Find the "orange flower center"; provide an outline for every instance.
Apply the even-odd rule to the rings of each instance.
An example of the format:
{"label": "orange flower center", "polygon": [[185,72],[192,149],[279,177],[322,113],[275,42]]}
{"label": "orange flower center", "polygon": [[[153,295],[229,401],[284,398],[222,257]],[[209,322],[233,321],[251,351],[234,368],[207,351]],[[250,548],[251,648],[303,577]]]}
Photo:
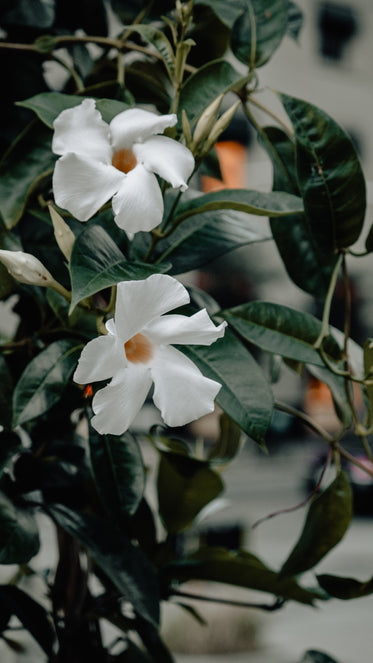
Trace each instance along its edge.
{"label": "orange flower center", "polygon": [[124,345],[126,356],[128,360],[133,363],[146,363],[152,358],[153,352],[151,343],[145,335],[138,333],[126,342]]}
{"label": "orange flower center", "polygon": [[123,148],[123,149],[117,151],[113,153],[112,160],[112,165],[119,170],[125,173],[127,173],[133,169],[134,169],[137,164],[136,158],[132,151],[133,150]]}

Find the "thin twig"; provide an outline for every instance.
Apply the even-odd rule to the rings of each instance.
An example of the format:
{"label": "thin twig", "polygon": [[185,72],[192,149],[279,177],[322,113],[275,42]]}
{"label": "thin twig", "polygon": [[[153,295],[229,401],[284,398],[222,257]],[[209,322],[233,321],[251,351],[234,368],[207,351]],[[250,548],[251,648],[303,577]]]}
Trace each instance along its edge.
{"label": "thin twig", "polygon": [[171,597],[178,597],[207,602],[211,602],[238,607],[247,608],[252,608],[261,609],[267,611],[274,611],[279,609],[286,603],[285,599],[277,598],[273,604],[259,603],[239,601],[230,599],[226,599],[218,597],[205,596],[176,590],[172,590],[170,594]]}

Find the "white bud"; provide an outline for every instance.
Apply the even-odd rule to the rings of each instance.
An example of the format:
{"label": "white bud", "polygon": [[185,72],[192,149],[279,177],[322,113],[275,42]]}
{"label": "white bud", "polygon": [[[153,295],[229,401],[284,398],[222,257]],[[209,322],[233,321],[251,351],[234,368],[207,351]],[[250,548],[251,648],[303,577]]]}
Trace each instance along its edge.
{"label": "white bud", "polygon": [[210,151],[212,147],[218,139],[222,132],[227,128],[234,116],[237,110],[241,103],[241,101],[239,100],[229,108],[218,120],[212,130],[203,148],[203,155]]}
{"label": "white bud", "polygon": [[224,94],[221,94],[208,106],[202,114],[197,123],[193,136],[193,150],[195,150],[207,137],[214,126],[216,122],[221,104],[224,96]]}
{"label": "white bud", "polygon": [[51,288],[69,300],[71,297],[70,293],[60,284],[56,281],[50,273],[36,257],[30,254],[20,251],[16,251],[0,250],[0,260],[8,270],[9,273],[17,280],[22,283]]}
{"label": "white bud", "polygon": [[51,204],[49,204],[49,211],[51,218],[53,224],[56,241],[61,251],[68,261],[70,260],[71,251],[76,237],[64,220]]}

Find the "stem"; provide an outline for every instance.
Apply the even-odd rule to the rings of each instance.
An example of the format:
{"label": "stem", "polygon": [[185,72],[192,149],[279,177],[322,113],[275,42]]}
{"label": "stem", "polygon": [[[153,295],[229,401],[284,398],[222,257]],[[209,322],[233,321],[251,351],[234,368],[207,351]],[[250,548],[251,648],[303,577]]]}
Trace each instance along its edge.
{"label": "stem", "polygon": [[325,301],[322,322],[322,327],[319,335],[313,346],[315,349],[319,349],[322,343],[323,339],[329,335],[329,327],[330,311],[333,297],[339,273],[340,267],[343,261],[344,255],[342,252],[339,256],[333,271],[328,290]]}
{"label": "stem", "polygon": [[329,444],[335,444],[335,438],[331,435],[324,429],[315,421],[305,413],[291,406],[280,401],[275,401],[275,407],[276,409],[296,417],[303,421],[309,427],[313,430]]}
{"label": "stem", "polygon": [[212,602],[221,604],[246,608],[251,608],[262,609],[268,611],[274,611],[281,608],[285,604],[285,599],[276,599],[273,604],[266,604],[249,602],[245,602],[217,597],[212,597],[175,590],[171,590],[170,596],[172,596],[208,602]]}

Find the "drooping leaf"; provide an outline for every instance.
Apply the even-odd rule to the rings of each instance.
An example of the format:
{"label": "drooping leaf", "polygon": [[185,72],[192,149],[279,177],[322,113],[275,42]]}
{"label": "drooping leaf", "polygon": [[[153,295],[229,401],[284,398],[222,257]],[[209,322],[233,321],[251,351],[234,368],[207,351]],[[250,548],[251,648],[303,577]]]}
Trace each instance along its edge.
{"label": "drooping leaf", "polygon": [[76,340],[66,338],[54,342],[30,361],[20,377],[13,394],[13,426],[20,425],[45,413],[60,399],[67,384],[76,366],[82,347]]}
{"label": "drooping leaf", "polygon": [[195,362],[204,375],[218,382],[223,385],[216,398],[217,404],[239,425],[242,430],[259,443],[263,443],[265,435],[271,420],[273,405],[273,396],[269,385],[261,369],[251,355],[229,329],[226,329],[224,337],[215,342],[212,346],[207,347],[199,346],[179,346],[179,349]]}
{"label": "drooping leaf", "polygon": [[[310,314],[301,312],[286,306],[268,302],[251,302],[220,312],[221,316],[246,340],[269,352],[297,361],[324,367],[325,364],[318,351],[313,347],[321,331],[321,321]],[[330,335],[325,343],[324,349],[330,359],[335,361],[341,358],[341,352],[336,341]]]}
{"label": "drooping leaf", "polygon": [[157,482],[159,513],[166,528],[169,533],[176,533],[182,531],[192,524],[199,512],[223,491],[223,482],[219,475],[210,468],[208,462],[171,452],[162,452],[159,465]]}
{"label": "drooping leaf", "polygon": [[373,251],[373,225],[372,225],[368,233],[365,244],[367,252],[369,252],[369,253]]}
{"label": "drooping leaf", "polygon": [[107,435],[101,436],[90,429],[89,442],[91,466],[97,489],[105,506],[109,513],[113,514],[119,524],[126,516],[132,516],[136,511],[142,499],[145,487],[145,470],[140,449],[136,439],[128,433],[120,437]]}
{"label": "drooping leaf", "polygon": [[352,493],[349,481],[344,471],[340,470],[335,479],[324,492],[312,501],[307,514],[302,532],[296,544],[281,569],[279,575],[281,579],[296,575],[314,567],[332,548],[336,546],[343,537],[350,523],[352,516]]}
{"label": "drooping leaf", "polygon": [[258,557],[246,551],[233,552],[220,548],[202,548],[187,558],[169,565],[163,572],[170,581],[175,580],[182,582],[193,580],[199,580],[225,583],[269,593],[281,598],[294,600],[305,604],[312,605],[316,599],[322,599],[326,596],[321,592],[301,587],[294,578],[279,579],[278,574],[265,565]]}
{"label": "drooping leaf", "polygon": [[[53,128],[53,123],[56,118],[63,110],[77,106],[87,97],[76,95],[72,95],[56,92],[45,92],[36,95],[28,99],[18,102],[17,105],[31,110],[35,112],[42,122],[44,122],[49,128]],[[118,114],[128,108],[128,104],[114,99],[96,99],[96,107],[100,112],[105,122],[109,122]]]}
{"label": "drooping leaf", "polygon": [[3,165],[0,180],[0,213],[5,225],[9,229],[16,225],[23,213],[28,199],[40,179],[52,169],[55,161],[55,157],[52,152],[49,131],[30,131],[16,148],[11,153],[7,161]]}
{"label": "drooping leaf", "polygon": [[78,538],[110,580],[132,605],[135,612],[141,617],[156,627],[159,622],[159,592],[158,581],[154,569],[139,547],[134,546],[123,531],[116,528],[112,521],[103,519],[91,514],[73,511],[62,505],[54,505],[49,507],[50,512],[59,525],[74,537]]}
{"label": "drooping leaf", "polygon": [[4,428],[8,430],[11,428],[12,414],[12,405],[10,396],[12,392],[13,384],[13,380],[4,357],[1,353],[0,358],[0,425]]}
{"label": "drooping leaf", "polygon": [[288,24],[288,0],[268,0],[264,3],[260,0],[244,0],[244,11],[236,20],[233,26],[231,38],[231,47],[234,54],[239,60],[253,69],[266,63],[271,57],[280,44],[286,32]]}
{"label": "drooping leaf", "polygon": [[364,597],[373,593],[373,577],[364,582],[359,581],[353,578],[326,574],[321,574],[316,576],[321,587],[331,596],[343,600],[347,600]]}
{"label": "drooping leaf", "polygon": [[280,98],[293,125],[296,140],[297,170],[298,181],[304,204],[306,218],[315,242],[320,251],[329,255],[354,243],[359,237],[363,224],[366,205],[366,193],[365,180],[356,150],[351,139],[333,119],[317,107],[305,101],[280,93]]}
{"label": "drooping leaf", "polygon": [[194,5],[196,6],[200,5],[207,6],[214,12],[221,22],[225,24],[227,27],[232,28],[234,23],[238,17],[242,12],[242,4],[241,0],[230,0],[229,3],[224,0],[195,0]]}
{"label": "drooping leaf", "polygon": [[226,413],[221,413],[219,420],[219,437],[210,449],[208,456],[209,462],[213,465],[225,464],[231,461],[236,455],[240,448],[241,436],[241,431],[239,427]]}
{"label": "drooping leaf", "polygon": [[36,521],[32,511],[16,506],[4,493],[0,492],[0,564],[24,564],[37,554],[40,545],[38,531]]}
{"label": "drooping leaf", "polygon": [[324,652],[313,650],[308,650],[304,655],[300,663],[338,663],[336,660]]}
{"label": "drooping leaf", "polygon": [[75,241],[71,254],[70,269],[72,288],[72,296],[70,312],[82,300],[100,291],[121,281],[132,279],[143,279],[155,272],[166,271],[170,267],[161,265],[156,268],[149,264],[128,261],[108,233],[100,225],[88,224]]}
{"label": "drooping leaf", "polygon": [[42,606],[17,586],[8,584],[10,585],[0,585],[0,602],[6,605],[11,615],[15,615],[19,620],[23,626],[34,638],[48,656],[52,656],[53,652],[53,646],[55,639],[55,633],[47,612]]}
{"label": "drooping leaf", "polygon": [[225,59],[218,59],[207,64],[201,67],[186,80],[181,90],[179,107],[185,110],[187,116],[190,124],[194,123],[203,111],[208,106],[221,94],[230,91],[239,90],[245,85],[249,78],[248,75],[244,77],[238,72]]}
{"label": "drooping leaf", "polygon": [[296,41],[298,41],[299,35],[302,29],[303,25],[303,12],[297,4],[291,0],[289,0],[288,7],[288,17],[287,34],[291,37]]}
{"label": "drooping leaf", "polygon": [[[273,236],[287,272],[296,285],[307,292],[323,299],[327,291],[334,266],[337,258],[333,255],[326,255],[320,251],[312,235],[311,229],[304,214],[301,214],[281,219],[271,218],[271,228]],[[268,127],[263,129],[259,140],[268,153],[273,165],[273,189],[300,195],[297,179],[295,145],[289,138],[285,132],[275,127]]]}

